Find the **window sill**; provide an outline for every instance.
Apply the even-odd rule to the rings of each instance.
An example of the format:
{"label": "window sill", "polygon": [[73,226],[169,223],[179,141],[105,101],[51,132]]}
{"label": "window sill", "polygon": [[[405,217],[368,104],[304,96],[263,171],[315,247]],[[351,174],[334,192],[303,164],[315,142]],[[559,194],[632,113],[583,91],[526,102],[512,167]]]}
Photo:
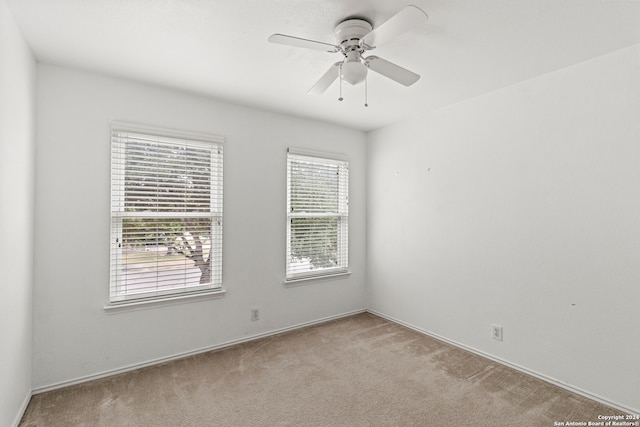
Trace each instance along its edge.
{"label": "window sill", "polygon": [[300,286],[312,283],[318,281],[331,280],[343,278],[347,276],[351,275],[351,271],[345,271],[347,272],[342,272],[323,275],[312,276],[308,276],[297,278],[284,279],[284,285],[288,287]]}
{"label": "window sill", "polygon": [[152,308],[156,307],[172,305],[211,299],[223,298],[227,291],[223,288],[218,289],[202,292],[172,296],[154,299],[125,301],[124,302],[107,304],[102,308],[109,314]]}

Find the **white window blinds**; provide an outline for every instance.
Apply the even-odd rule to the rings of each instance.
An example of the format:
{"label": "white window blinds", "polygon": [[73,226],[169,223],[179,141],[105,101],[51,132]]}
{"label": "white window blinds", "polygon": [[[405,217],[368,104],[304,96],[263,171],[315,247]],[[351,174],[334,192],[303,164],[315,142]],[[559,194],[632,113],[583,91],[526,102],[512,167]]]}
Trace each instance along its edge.
{"label": "white window blinds", "polygon": [[111,260],[110,301],[114,303],[136,299],[159,298],[178,294],[203,291],[222,287],[222,208],[223,154],[222,137],[179,138],[174,135],[164,136],[168,131],[141,132],[114,125],[111,134],[112,164],[111,193]]}
{"label": "white window blinds", "polygon": [[346,272],[348,268],[348,219],[349,167],[346,161],[294,153],[290,149],[287,158],[287,233],[286,276],[287,280]]}

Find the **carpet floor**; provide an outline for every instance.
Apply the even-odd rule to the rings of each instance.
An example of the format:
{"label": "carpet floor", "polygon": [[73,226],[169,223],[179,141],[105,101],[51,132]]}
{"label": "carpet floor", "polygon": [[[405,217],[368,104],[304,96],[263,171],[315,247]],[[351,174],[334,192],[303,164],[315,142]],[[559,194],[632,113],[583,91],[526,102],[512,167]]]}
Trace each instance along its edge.
{"label": "carpet floor", "polygon": [[502,365],[411,330],[368,313],[364,313],[214,351],[33,396],[19,426],[385,426],[554,426],[569,422],[596,422],[599,415],[617,415],[618,411]]}

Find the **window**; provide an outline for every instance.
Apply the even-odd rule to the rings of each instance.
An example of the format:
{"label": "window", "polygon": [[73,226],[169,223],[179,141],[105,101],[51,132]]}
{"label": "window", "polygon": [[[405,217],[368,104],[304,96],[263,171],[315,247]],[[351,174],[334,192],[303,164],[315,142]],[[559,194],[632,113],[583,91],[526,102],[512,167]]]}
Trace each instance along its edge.
{"label": "window", "polygon": [[223,139],[219,137],[196,135],[182,135],[175,132],[113,123],[111,135],[111,188],[110,303],[116,303],[161,298],[213,290],[222,287],[222,205]]}
{"label": "window", "polygon": [[286,277],[287,281],[318,276],[348,272],[348,192],[349,168],[347,161],[330,158],[334,156],[323,157],[316,155],[310,155],[290,148],[287,157],[287,236]]}

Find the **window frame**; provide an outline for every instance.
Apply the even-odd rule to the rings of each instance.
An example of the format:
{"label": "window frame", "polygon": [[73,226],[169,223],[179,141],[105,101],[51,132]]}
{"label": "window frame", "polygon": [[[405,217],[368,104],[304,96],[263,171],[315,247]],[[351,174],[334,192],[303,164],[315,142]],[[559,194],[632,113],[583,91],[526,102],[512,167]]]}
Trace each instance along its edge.
{"label": "window frame", "polygon": [[[349,162],[346,156],[336,154],[289,147],[287,151],[286,222],[285,284],[300,284],[317,279],[324,279],[351,274],[349,267],[349,198],[350,194],[349,171]],[[337,242],[336,255],[339,265],[332,267],[319,268],[315,270],[295,272],[290,267],[292,256],[292,218],[328,218],[338,218],[337,227]],[[312,212],[296,213],[291,210],[291,192],[292,160],[300,160],[318,164],[330,164],[338,167],[338,193],[337,197],[338,211],[329,213],[319,212]]]}
{"label": "window frame", "polygon": [[[110,271],[108,303],[104,309],[116,307],[145,305],[149,303],[161,303],[167,301],[181,301],[186,299],[222,296],[226,292],[222,286],[223,212],[223,169],[224,157],[223,150],[224,136],[176,130],[117,121],[109,121],[111,153],[110,157],[111,169],[110,194]],[[175,287],[171,289],[131,293],[119,291],[119,286],[123,268],[122,258],[122,223],[125,218],[160,218],[164,219],[203,218],[212,221],[208,227],[210,233],[209,252],[211,283],[194,286]],[[210,187],[209,210],[204,212],[181,212],[176,211],[125,213],[125,188],[124,151],[126,142],[115,144],[114,139],[117,133],[122,134],[130,133],[145,136],[151,139],[156,138],[164,144],[184,142],[185,147],[210,150],[211,162],[209,168]],[[211,260],[214,252],[218,255]]]}

